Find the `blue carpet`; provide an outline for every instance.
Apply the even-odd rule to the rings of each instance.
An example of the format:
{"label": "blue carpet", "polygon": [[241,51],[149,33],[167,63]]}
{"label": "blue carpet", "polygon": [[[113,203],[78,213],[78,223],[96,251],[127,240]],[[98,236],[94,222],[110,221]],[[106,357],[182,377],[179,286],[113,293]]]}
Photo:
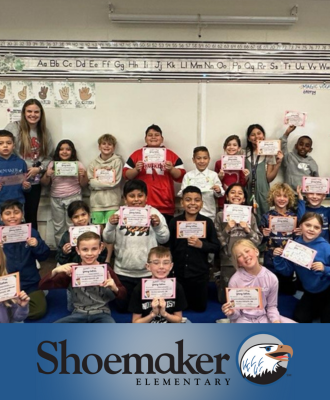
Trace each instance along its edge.
{"label": "blue carpet", "polygon": [[[42,319],[35,321],[26,320],[25,323],[51,323],[71,313],[66,309],[67,302],[66,293],[66,289],[58,289],[56,290],[50,290],[46,298],[48,306],[48,310],[46,314]],[[221,311],[221,306],[217,299],[217,293],[215,284],[212,281],[209,285],[209,299],[207,308],[205,312],[199,313],[188,310],[182,314],[189,319],[193,323],[213,323],[218,319],[225,318],[224,314]],[[279,297],[279,307],[280,314],[288,318],[292,318],[294,309],[298,300],[292,296],[280,294]],[[113,317],[117,323],[131,323],[131,314],[121,314],[116,311],[114,304],[111,304],[111,311]]]}

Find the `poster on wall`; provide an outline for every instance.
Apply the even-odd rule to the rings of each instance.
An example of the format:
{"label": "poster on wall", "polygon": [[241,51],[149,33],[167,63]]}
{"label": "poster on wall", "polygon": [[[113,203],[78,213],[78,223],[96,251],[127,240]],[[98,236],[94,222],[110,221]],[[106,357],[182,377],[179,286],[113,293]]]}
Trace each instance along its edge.
{"label": "poster on wall", "polygon": [[33,82],[33,89],[34,97],[39,100],[43,107],[46,108],[54,108],[55,104],[53,82],[45,81],[36,81],[38,82]]}
{"label": "poster on wall", "polygon": [[12,87],[13,103],[12,103],[14,108],[22,108],[26,100],[35,97],[33,93],[33,86],[31,81],[12,81],[11,84]]}

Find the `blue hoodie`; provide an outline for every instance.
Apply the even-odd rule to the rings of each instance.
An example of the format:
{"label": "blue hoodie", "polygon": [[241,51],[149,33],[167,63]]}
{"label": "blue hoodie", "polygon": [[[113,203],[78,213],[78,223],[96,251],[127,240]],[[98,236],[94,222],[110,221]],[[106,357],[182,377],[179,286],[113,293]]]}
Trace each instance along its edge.
{"label": "blue hoodie", "polygon": [[305,290],[311,293],[320,293],[327,289],[330,285],[330,244],[321,236],[310,242],[305,242],[301,236],[295,241],[298,243],[317,251],[317,253],[314,262],[322,262],[324,265],[324,271],[314,271],[296,264],[280,256],[274,256],[273,262],[276,272],[277,272],[285,276],[291,276],[295,270],[300,279]]}
{"label": "blue hoodie", "polygon": [[313,212],[321,215],[321,216],[323,220],[323,224],[321,236],[330,243],[329,227],[330,219],[330,207],[326,207],[321,205],[318,207],[312,207],[307,205],[304,200],[299,200],[298,203],[298,207],[297,211],[298,221],[300,221],[303,216],[306,212]]}

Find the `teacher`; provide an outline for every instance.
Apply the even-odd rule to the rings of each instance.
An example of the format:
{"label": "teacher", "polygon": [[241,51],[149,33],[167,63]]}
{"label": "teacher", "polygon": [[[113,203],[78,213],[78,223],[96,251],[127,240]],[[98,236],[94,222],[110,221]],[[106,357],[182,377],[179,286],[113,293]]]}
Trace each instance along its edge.
{"label": "teacher", "polygon": [[13,133],[15,137],[15,147],[17,154],[26,161],[28,169],[27,179],[31,184],[32,190],[25,194],[25,221],[32,224],[32,227],[37,230],[38,229],[37,220],[37,214],[41,192],[40,178],[45,171],[53,153],[53,146],[50,133],[46,126],[46,122],[45,113],[41,103],[35,99],[29,99],[24,104],[21,113],[21,120],[8,124],[5,129]]}

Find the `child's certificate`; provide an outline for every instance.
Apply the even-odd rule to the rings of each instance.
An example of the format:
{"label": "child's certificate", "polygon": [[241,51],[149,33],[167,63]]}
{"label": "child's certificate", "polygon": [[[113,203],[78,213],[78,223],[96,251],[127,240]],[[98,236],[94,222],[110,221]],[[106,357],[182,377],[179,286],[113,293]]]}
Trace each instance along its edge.
{"label": "child's certificate", "polygon": [[19,272],[16,272],[11,274],[0,277],[0,303],[7,300],[17,297],[20,291],[20,287]]}
{"label": "child's certificate", "polygon": [[281,232],[286,233],[293,232],[297,225],[297,217],[285,216],[270,216],[269,219],[269,227],[272,231],[273,232]]}
{"label": "child's certificate", "polygon": [[142,150],[143,163],[146,164],[164,164],[166,160],[166,148],[162,147],[158,147],[154,148],[150,147],[144,147]]}
{"label": "child's certificate", "polygon": [[317,251],[289,239],[282,253],[282,257],[299,265],[306,268],[310,269],[314,261]]}
{"label": "child's certificate", "polygon": [[281,140],[259,140],[257,143],[257,154],[260,155],[277,155],[277,154],[281,149]]}
{"label": "child's certificate", "polygon": [[285,124],[304,127],[305,125],[307,115],[305,112],[293,111],[285,111],[284,121],[284,125]]}
{"label": "child's certificate", "polygon": [[328,194],[329,192],[330,185],[329,182],[329,178],[314,177],[304,176],[302,179],[302,192],[305,193],[309,193]]}
{"label": "child's certificate", "polygon": [[70,245],[73,246],[77,246],[77,240],[80,235],[86,232],[92,232],[96,233],[100,235],[100,226],[98,225],[88,225],[86,226],[72,226],[69,228],[70,240]]}
{"label": "child's certificate", "polygon": [[56,161],[58,162],[54,162],[54,175],[57,176],[78,176],[78,164],[77,162],[63,161]]}
{"label": "child's certificate", "polygon": [[150,227],[150,206],[142,207],[133,207],[121,206],[119,212],[119,225],[122,226]]}
{"label": "child's certificate", "polygon": [[262,296],[262,291],[261,287],[243,287],[241,288],[226,288],[226,292],[227,302],[231,303],[232,308],[237,309],[263,309]]}
{"label": "child's certificate", "polygon": [[107,278],[107,264],[99,264],[97,265],[80,265],[82,266],[76,265],[72,266],[72,287],[81,287],[94,286],[98,286],[104,282]]}
{"label": "child's certificate", "polygon": [[142,300],[152,299],[156,297],[167,299],[174,299],[176,296],[176,278],[167,278],[165,279],[142,279]]}
{"label": "child's certificate", "polygon": [[31,223],[26,223],[28,224],[23,224],[12,226],[0,226],[0,239],[3,243],[4,244],[20,242],[24,242],[31,237]]}
{"label": "child's certificate", "polygon": [[235,221],[236,223],[240,223],[241,221],[246,222],[251,225],[251,213],[252,207],[250,206],[239,205],[229,204],[224,204],[223,217],[223,222],[227,222],[231,220]]}
{"label": "child's certificate", "polygon": [[15,175],[1,176],[0,179],[0,183],[7,186],[12,185],[22,184],[26,179],[26,174],[24,173]]}
{"label": "child's certificate", "polygon": [[199,238],[206,238],[206,221],[177,221],[177,228],[176,230],[177,234],[177,238],[188,238],[192,236],[196,236]]}
{"label": "child's certificate", "polygon": [[213,191],[212,186],[213,188],[213,182],[208,176],[204,175],[202,173],[190,178],[189,177],[188,184],[189,185],[198,187],[201,191],[202,193],[206,192]]}
{"label": "child's certificate", "polygon": [[106,168],[98,168],[100,169],[95,168],[94,171],[94,178],[98,180],[98,181],[102,183],[106,183],[115,184],[116,180],[114,179],[116,178],[115,171],[114,169]]}
{"label": "child's certificate", "polygon": [[224,170],[244,170],[245,166],[245,156],[243,155],[223,155],[222,158],[221,165],[221,169]]}

